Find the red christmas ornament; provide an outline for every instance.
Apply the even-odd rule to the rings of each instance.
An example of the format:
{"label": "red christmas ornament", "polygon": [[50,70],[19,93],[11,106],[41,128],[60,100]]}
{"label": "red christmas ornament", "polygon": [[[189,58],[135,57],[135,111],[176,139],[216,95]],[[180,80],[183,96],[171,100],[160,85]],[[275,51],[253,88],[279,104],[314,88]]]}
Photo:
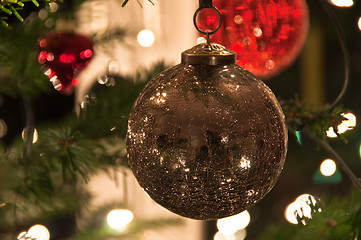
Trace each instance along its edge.
{"label": "red christmas ornament", "polygon": [[73,91],[74,87],[78,85],[78,79],[76,78],[80,72],[84,69],[93,55],[93,43],[89,38],[75,33],[64,33],[50,33],[47,38],[41,39],[39,40],[40,52],[38,58],[38,62],[44,66],[44,74],[48,76],[55,89],[63,93],[69,94]]}
{"label": "red christmas ornament", "polygon": [[[214,0],[213,5],[219,9],[223,18],[223,23],[218,32],[211,36],[211,41],[219,43],[236,52],[237,54],[237,64],[253,73],[259,78],[266,79],[275,75],[291,64],[299,53],[305,41],[308,30],[309,21],[308,16],[308,9],[305,0]],[[203,20],[203,22],[214,22],[214,14],[209,14],[209,20]]]}

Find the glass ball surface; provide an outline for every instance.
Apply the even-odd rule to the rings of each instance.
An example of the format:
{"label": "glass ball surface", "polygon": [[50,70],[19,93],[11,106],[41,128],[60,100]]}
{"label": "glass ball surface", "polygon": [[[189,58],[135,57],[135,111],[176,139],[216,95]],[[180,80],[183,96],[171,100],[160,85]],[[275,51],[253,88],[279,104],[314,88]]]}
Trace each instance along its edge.
{"label": "glass ball surface", "polygon": [[134,105],[128,122],[127,149],[129,164],[140,185],[149,195],[155,201],[172,212],[188,218],[207,220],[221,218],[240,213],[254,204],[266,195],[275,184],[283,168],[287,150],[287,130],[282,110],[272,91],[261,81],[255,78],[252,74],[235,64],[217,66],[197,65],[187,65],[182,63],[164,71],[151,80],[140,94]]}

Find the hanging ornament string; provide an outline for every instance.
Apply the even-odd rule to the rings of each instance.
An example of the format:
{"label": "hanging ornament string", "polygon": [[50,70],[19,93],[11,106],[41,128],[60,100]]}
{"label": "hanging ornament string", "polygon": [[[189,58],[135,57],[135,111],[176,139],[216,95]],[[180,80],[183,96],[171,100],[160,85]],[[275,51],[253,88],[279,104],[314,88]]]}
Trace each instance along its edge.
{"label": "hanging ornament string", "polygon": [[[212,0],[199,0],[199,7],[196,11],[193,17],[193,21],[194,25],[197,30],[197,31],[206,36],[206,40],[209,45],[210,41],[209,36],[217,32],[220,28],[222,24],[222,16],[220,12],[217,8],[213,6]],[[201,11],[205,9],[213,10],[217,13],[218,17],[218,23],[217,27],[213,30],[203,30],[198,26],[197,22],[197,18]]]}

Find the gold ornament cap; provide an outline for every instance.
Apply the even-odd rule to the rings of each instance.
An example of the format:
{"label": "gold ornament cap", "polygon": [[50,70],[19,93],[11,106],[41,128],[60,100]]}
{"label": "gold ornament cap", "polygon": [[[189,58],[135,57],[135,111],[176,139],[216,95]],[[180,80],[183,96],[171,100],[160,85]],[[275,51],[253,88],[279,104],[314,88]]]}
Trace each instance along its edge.
{"label": "gold ornament cap", "polygon": [[219,44],[215,43],[201,43],[187,50],[182,53],[181,60],[183,64],[198,65],[212,65],[210,66],[236,64],[236,53],[233,51]]}

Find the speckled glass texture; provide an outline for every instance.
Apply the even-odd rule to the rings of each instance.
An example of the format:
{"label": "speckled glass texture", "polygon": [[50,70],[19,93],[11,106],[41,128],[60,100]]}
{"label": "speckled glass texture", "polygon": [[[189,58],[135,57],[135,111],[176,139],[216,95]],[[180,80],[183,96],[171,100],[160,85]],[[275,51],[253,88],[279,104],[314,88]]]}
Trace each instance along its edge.
{"label": "speckled glass texture", "polygon": [[185,217],[204,220],[221,218],[237,214],[248,208],[264,197],[274,186],[283,168],[287,150],[287,131],[282,110],[272,91],[261,81],[255,78],[252,74],[235,64],[218,66],[194,65],[179,64],[161,73],[151,80],[140,94],[134,105],[128,122],[127,143],[128,160],[131,168],[141,187],[159,204],[171,211]]}

